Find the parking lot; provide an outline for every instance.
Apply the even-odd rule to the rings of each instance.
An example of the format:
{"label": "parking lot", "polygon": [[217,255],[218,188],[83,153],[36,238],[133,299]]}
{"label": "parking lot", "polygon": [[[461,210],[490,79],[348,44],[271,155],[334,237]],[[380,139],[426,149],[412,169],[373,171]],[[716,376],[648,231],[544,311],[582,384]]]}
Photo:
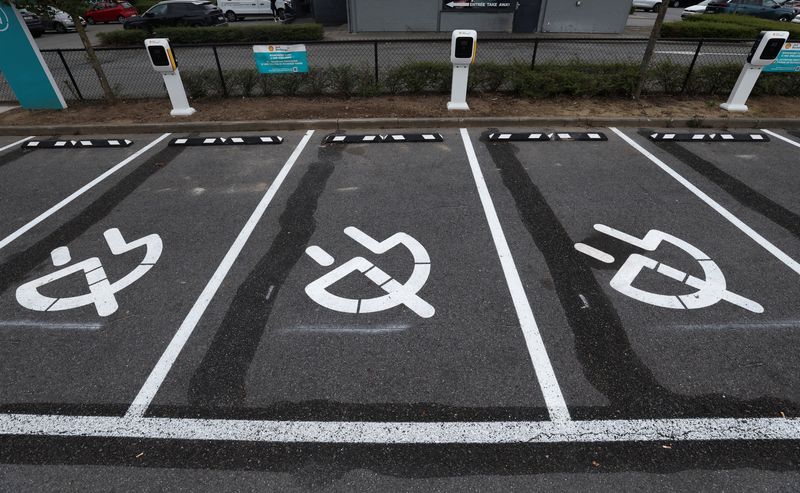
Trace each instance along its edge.
{"label": "parking lot", "polygon": [[[772,461],[769,468],[795,467],[800,429],[800,361],[797,357],[800,284],[800,176],[796,173],[800,135],[779,129],[590,129],[475,128],[273,132],[261,134],[129,135],[0,137],[0,434],[5,435],[0,452],[5,461],[62,462],[55,450],[96,443],[170,443],[170,447],[297,444],[385,446],[468,445],[477,457],[496,453],[498,446],[528,444],[569,447],[619,442],[633,451],[617,455],[633,461],[646,444],[742,444],[724,468]],[[575,456],[554,451],[566,471]]]}

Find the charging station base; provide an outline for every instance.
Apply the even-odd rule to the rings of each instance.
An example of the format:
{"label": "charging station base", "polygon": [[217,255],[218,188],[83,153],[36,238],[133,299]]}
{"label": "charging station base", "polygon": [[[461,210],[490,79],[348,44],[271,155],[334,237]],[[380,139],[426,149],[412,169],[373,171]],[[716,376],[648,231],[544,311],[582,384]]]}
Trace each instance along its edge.
{"label": "charging station base", "polygon": [[747,105],[741,104],[727,103],[723,103],[719,106],[723,109],[730,112],[747,112],[749,109]]}
{"label": "charging station base", "polygon": [[466,102],[460,103],[462,102],[448,102],[447,105],[447,109],[451,111],[454,110],[466,111],[471,110]]}
{"label": "charging station base", "polygon": [[171,116],[190,116],[197,112],[194,108],[188,107],[190,108],[173,109],[170,113]]}

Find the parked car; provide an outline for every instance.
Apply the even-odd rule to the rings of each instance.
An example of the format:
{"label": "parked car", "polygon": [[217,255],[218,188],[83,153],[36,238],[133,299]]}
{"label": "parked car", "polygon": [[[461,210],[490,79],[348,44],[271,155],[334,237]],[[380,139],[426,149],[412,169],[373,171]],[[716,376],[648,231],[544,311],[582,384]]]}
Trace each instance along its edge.
{"label": "parked car", "polygon": [[799,23],[800,25],[800,15],[796,16],[792,21],[792,23]]}
{"label": "parked car", "polygon": [[[238,20],[242,20],[246,17],[261,16],[266,16],[273,17],[270,0],[253,0],[249,1],[241,0],[217,0],[217,6],[224,12],[228,22],[234,22]],[[291,0],[276,0],[277,20],[285,22],[291,22],[295,17],[295,10]]]}
{"label": "parked car", "polygon": [[127,17],[123,22],[123,29],[148,29],[161,26],[211,26],[227,24],[224,14],[220,9],[209,1],[193,0],[171,0],[156,4],[140,16]]}
{"label": "parked car", "polygon": [[662,4],[662,0],[633,0],[632,6],[634,9],[647,10],[654,12],[657,12],[660,8]]}
{"label": "parked car", "polygon": [[[75,31],[75,23],[72,17],[68,13],[50,6],[48,6],[41,12],[40,17],[44,25],[46,31],[54,31],[60,33],[66,33],[70,31]],[[86,26],[86,21],[81,17],[79,19],[82,25]]]}
{"label": "parked car", "polygon": [[695,5],[688,7],[684,9],[681,15],[682,18],[685,19],[692,16],[703,14],[706,12],[707,7],[712,0],[703,0],[703,1]]}
{"label": "parked car", "polygon": [[114,22],[115,21],[122,23],[126,18],[139,15],[138,10],[131,4],[127,2],[98,2],[93,5],[85,12],[84,17],[89,24]]}
{"label": "parked car", "polygon": [[45,28],[39,16],[27,10],[23,9],[18,9],[30,33],[34,38],[38,38],[44,34]]}
{"label": "parked car", "polygon": [[713,0],[707,7],[706,13],[719,13],[748,15],[773,20],[787,22],[792,20],[796,15],[793,9],[788,7],[783,7],[777,2],[773,0],[731,0],[725,1]]}
{"label": "parked car", "polygon": [[696,4],[703,3],[699,0],[671,0],[670,2],[670,6],[673,7],[684,7],[698,5]]}
{"label": "parked car", "polygon": [[800,15],[800,0],[777,0],[779,4],[783,7],[788,8],[792,8],[795,12],[796,15]]}

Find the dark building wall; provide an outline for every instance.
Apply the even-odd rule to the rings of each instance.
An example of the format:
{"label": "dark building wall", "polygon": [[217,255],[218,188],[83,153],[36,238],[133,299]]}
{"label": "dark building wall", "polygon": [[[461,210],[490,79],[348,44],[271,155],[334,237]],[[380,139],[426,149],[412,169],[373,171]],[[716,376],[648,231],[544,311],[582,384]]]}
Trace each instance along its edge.
{"label": "dark building wall", "polygon": [[320,23],[327,26],[334,26],[348,23],[347,14],[347,0],[311,0],[311,6],[312,14],[316,22]]}

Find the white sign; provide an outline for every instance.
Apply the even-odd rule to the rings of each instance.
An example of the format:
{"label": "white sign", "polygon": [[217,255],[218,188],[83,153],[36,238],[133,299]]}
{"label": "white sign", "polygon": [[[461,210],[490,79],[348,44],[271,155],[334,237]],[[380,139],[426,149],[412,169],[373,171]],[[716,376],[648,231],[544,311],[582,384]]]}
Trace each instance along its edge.
{"label": "white sign", "polygon": [[[387,310],[403,304],[423,318],[431,318],[435,312],[435,308],[421,298],[417,294],[424,285],[430,275],[430,258],[426,250],[416,239],[405,233],[400,232],[381,242],[376,241],[355,227],[347,227],[344,233],[374,254],[382,254],[399,245],[405,246],[413,255],[414,265],[412,273],[405,284],[400,283],[363,257],[355,257],[306,286],[305,292],[315,302],[329,309],[344,313],[372,313]],[[355,299],[340,297],[329,292],[328,288],[353,272],[360,272],[386,292],[386,295],[367,299]],[[306,253],[319,264],[323,266],[332,266],[335,260],[319,246],[311,246],[306,249]]]}
{"label": "white sign", "polygon": [[[92,257],[24,284],[16,290],[16,300],[22,307],[37,311],[63,311],[94,304],[99,316],[105,317],[114,313],[118,308],[115,294],[131,285],[148,272],[159,259],[163,248],[161,238],[154,233],[129,243],[124,240],[119,229],[113,228],[105,231],[104,236],[109,248],[114,255],[120,255],[145,245],[146,251],[144,258],[134,270],[113,284],[109,281],[99,258]],[[39,293],[39,288],[78,272],[84,273],[89,290],[88,294],[70,297],[52,298]],[[68,247],[63,246],[52,250],[51,257],[53,265],[59,267],[71,263],[71,255]]]}
{"label": "white sign", "polygon": [[[631,254],[611,281],[609,285],[619,292],[634,299],[659,307],[675,309],[698,309],[711,306],[723,300],[754,313],[763,313],[764,308],[758,303],[726,290],[725,277],[717,264],[701,251],[687,242],[669,234],[656,230],[650,230],[642,240],[602,224],[595,224],[595,230],[647,251],[654,251],[663,242],[670,243],[692,256],[700,265],[704,273],[705,279],[700,279],[652,259],[638,254]],[[633,286],[637,276],[645,268],[654,270],[662,275],[683,283],[697,290],[693,293],[682,295],[666,295],[643,290]],[[613,263],[615,259],[610,255],[583,243],[576,243],[575,249],[604,263]]]}

